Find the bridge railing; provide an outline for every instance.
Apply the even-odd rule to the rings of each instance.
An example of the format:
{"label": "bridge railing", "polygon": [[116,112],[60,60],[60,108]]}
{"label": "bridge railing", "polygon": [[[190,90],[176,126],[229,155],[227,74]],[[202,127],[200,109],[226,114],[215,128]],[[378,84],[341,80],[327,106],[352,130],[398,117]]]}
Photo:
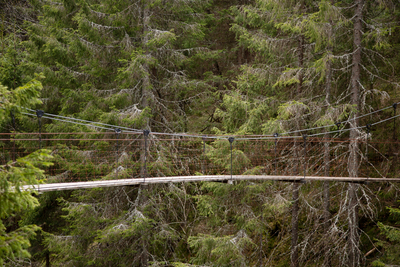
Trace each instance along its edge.
{"label": "bridge railing", "polygon": [[[325,138],[321,137],[298,138],[257,139],[245,140],[238,138],[232,142],[232,151],[228,137],[214,138],[205,138],[156,134],[150,134],[145,143],[145,136],[141,133],[96,133],[42,133],[40,137],[38,133],[29,134],[25,133],[7,134],[0,134],[1,144],[0,164],[4,164],[11,160],[24,156],[42,147],[50,150],[54,158],[54,165],[46,169],[48,176],[48,182],[64,182],[155,177],[170,176],[230,174],[248,174],[325,176],[325,169],[328,165],[330,176],[348,176],[347,167],[350,139]],[[359,177],[397,177],[399,172],[399,153],[400,143],[388,140],[384,141],[360,139],[358,153],[360,161]]]}

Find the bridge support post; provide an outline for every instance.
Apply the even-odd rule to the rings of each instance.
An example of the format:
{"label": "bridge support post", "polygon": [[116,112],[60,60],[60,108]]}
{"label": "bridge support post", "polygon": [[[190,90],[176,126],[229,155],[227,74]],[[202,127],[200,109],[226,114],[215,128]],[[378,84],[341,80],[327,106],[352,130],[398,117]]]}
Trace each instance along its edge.
{"label": "bridge support post", "polygon": [[147,139],[150,133],[150,131],[148,130],[143,130],[144,140],[144,151],[142,152],[143,158],[143,164],[141,172],[143,180],[143,184],[146,184],[147,170]]}
{"label": "bridge support post", "polygon": [[[396,118],[393,118],[393,123],[394,127],[393,134],[393,139],[396,140],[397,140],[396,131]],[[394,103],[393,105],[394,113],[393,117],[395,117],[396,116],[396,112],[398,103]]]}
{"label": "bridge support post", "polygon": [[366,144],[366,149],[365,154],[367,166],[367,180],[369,179],[370,175],[369,168],[370,170],[369,165],[369,158],[368,153],[369,139],[371,128],[371,124],[367,124],[366,127],[367,131]]}
{"label": "bridge support post", "polygon": [[207,141],[206,137],[208,136],[204,136],[202,137],[203,143],[203,154],[202,167],[201,165],[202,169],[202,174],[205,175],[206,175],[206,139]]}
{"label": "bridge support post", "polygon": [[117,139],[116,150],[117,150],[116,157],[116,166],[117,164],[116,169],[116,175],[118,180],[119,161],[119,136],[122,131],[120,131],[122,130],[118,128],[116,129],[115,130],[115,131]]}
{"label": "bridge support post", "polygon": [[[13,146],[11,158],[14,162],[16,158],[15,151],[15,134],[13,137]],[[13,130],[15,133],[16,129],[15,122],[15,118],[13,110],[12,111],[11,109],[10,114],[12,120],[12,124]],[[11,134],[10,137],[11,139]]]}
{"label": "bridge support post", "polygon": [[303,168],[304,168],[303,170],[304,180],[306,176],[307,166],[307,160],[306,156],[307,150],[307,135],[305,135],[307,134],[303,135],[303,139],[304,143],[303,142],[304,149],[303,160],[304,158]]}
{"label": "bridge support post", "polygon": [[279,135],[279,133],[274,133],[274,135],[273,135],[275,138],[274,154],[274,167],[275,169],[274,174],[277,175],[277,141],[278,141],[277,139]]}
{"label": "bridge support post", "polygon": [[44,111],[40,110],[36,110],[36,114],[38,119],[39,129],[39,149],[41,149],[41,128],[42,126],[41,119],[44,114]]}
{"label": "bridge support post", "polygon": [[230,166],[231,178],[228,182],[228,184],[233,184],[233,180],[232,175],[233,174],[232,167],[232,159],[233,155],[232,150],[232,145],[234,141],[234,137],[229,137],[228,140],[230,144],[230,150],[231,154],[230,161]]}

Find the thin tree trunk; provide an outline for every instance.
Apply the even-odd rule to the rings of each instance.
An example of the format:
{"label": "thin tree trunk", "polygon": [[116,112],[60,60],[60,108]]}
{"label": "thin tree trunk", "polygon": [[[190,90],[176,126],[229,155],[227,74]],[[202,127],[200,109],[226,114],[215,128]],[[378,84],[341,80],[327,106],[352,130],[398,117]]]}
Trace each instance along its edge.
{"label": "thin tree trunk", "polygon": [[[148,266],[149,253],[148,252],[148,239],[150,234],[147,230],[143,230],[141,236],[140,243],[142,247],[142,252],[140,258],[140,266]],[[140,184],[138,191],[138,194],[137,199],[135,205],[138,206],[136,207],[141,206],[142,211],[143,211],[146,205],[146,203],[148,199],[146,192],[147,191],[149,190],[149,185],[144,184]]]}
{"label": "thin tree trunk", "polygon": [[[142,80],[141,105],[143,109],[148,107],[148,101],[150,93],[151,87],[149,68],[148,63],[143,63],[144,75]],[[147,34],[149,29],[150,11],[147,3],[143,0],[142,5],[142,12],[143,10],[142,17],[143,29],[142,36],[143,34],[142,44],[144,51],[148,54],[147,46],[148,40]],[[140,157],[141,164],[140,175],[142,178],[146,176],[146,171],[144,165],[146,158],[146,154],[145,141],[143,136],[142,147]],[[149,127],[149,122],[147,119],[143,128],[148,129]]]}
{"label": "thin tree trunk", "polygon": [[[327,267],[327,266],[331,266],[329,252],[331,245],[332,245],[329,240],[328,235],[329,237],[330,221],[331,217],[330,210],[330,185],[329,181],[324,181],[323,186],[323,198],[324,220],[324,234],[325,238],[324,243],[325,249],[324,247],[325,252],[324,263],[323,265]],[[328,177],[330,176],[329,167],[330,169],[330,146],[329,148],[330,142],[326,141],[324,145],[324,162],[325,176]],[[325,134],[325,138],[329,138],[329,134]]]}
{"label": "thin tree trunk", "polygon": [[[364,0],[356,0],[355,5],[354,28],[354,49],[352,61],[351,92],[351,104],[355,105],[356,111],[354,114],[354,118],[359,116],[360,102],[360,78],[361,74],[360,70],[361,58],[361,52],[362,48],[361,44],[362,36],[362,20]],[[360,260],[359,244],[358,221],[358,202],[356,197],[358,186],[357,184],[349,184],[348,191],[348,204],[349,236],[348,240],[349,254],[349,266],[354,267],[359,266]],[[359,158],[357,154],[358,148],[357,138],[358,136],[358,132],[356,128],[359,124],[358,119],[354,120],[352,126],[353,128],[350,132],[350,144],[349,151],[350,149],[349,162],[349,177],[358,177],[358,172]]]}
{"label": "thin tree trunk", "polygon": [[50,255],[49,251],[46,251],[45,253],[46,267],[50,267],[51,266],[50,261]]}
{"label": "thin tree trunk", "polygon": [[303,83],[303,76],[304,58],[304,36],[302,35],[299,36],[298,47],[298,67],[300,68],[298,77],[299,81],[299,82],[297,85],[297,95],[299,96],[302,91]]}
{"label": "thin tree trunk", "polygon": [[[329,252],[331,245],[328,237],[329,235],[330,221],[331,217],[330,210],[330,190],[329,192],[330,185],[330,181],[324,181],[323,186],[323,198],[324,220],[324,232],[325,240],[324,245],[325,255],[323,265],[327,267],[331,266],[331,261],[330,257]],[[331,58],[328,58],[326,65],[326,80],[325,84],[326,96],[325,101],[328,106],[330,106],[331,98],[332,76],[332,63]],[[326,177],[330,177],[330,135],[325,133],[324,137],[325,141],[324,146],[324,173]],[[328,42],[332,41],[333,31],[333,24],[331,20],[329,24],[328,35]],[[333,52],[330,43],[327,48],[327,52],[329,57]]]}
{"label": "thin tree trunk", "polygon": [[299,266],[298,253],[298,233],[299,211],[299,193],[300,183],[295,182],[294,184],[293,182],[292,201],[293,201],[292,208],[292,215],[291,228],[292,234],[291,232],[292,237],[291,244],[291,267],[297,267]]}
{"label": "thin tree trunk", "polygon": [[[297,95],[299,96],[303,89],[303,77],[304,57],[304,43],[305,39],[303,35],[304,34],[300,34],[298,42],[298,66],[300,69],[298,77],[299,81],[298,85],[297,86]],[[300,7],[300,11],[301,13],[305,13],[306,12],[305,7],[305,1],[303,0],[301,0]]]}
{"label": "thin tree trunk", "polygon": [[[149,30],[150,16],[150,12],[148,3],[144,0],[142,0],[142,19],[143,31],[142,33],[143,37],[142,42],[143,48],[146,54],[149,53],[147,48],[148,40],[147,34]],[[141,104],[143,108],[148,107],[148,104],[151,87],[149,67],[147,63],[144,63],[143,66],[144,72],[144,76],[142,79],[142,93],[141,95],[142,99]],[[148,266],[149,253],[148,252],[148,235],[151,233],[144,232],[141,241],[142,249],[141,262],[141,266]],[[140,156],[141,166],[141,170],[140,170],[142,178],[147,178],[147,170],[145,165],[146,161],[147,153],[147,149],[145,138],[148,138],[144,136],[143,137],[142,147]],[[141,184],[139,190],[141,193],[139,201],[143,207],[146,205],[147,199],[147,195],[145,191],[149,189],[147,184]],[[149,129],[149,122],[147,119],[143,128],[145,129]]]}
{"label": "thin tree trunk", "polygon": [[[329,238],[330,221],[331,217],[330,208],[330,185],[329,181],[324,181],[323,186],[323,198],[324,220],[324,234],[325,238],[324,243],[324,249],[325,255],[324,259],[323,266],[327,267],[331,266],[331,261],[329,253],[330,249],[332,245],[330,242]],[[325,176],[328,177],[330,176],[329,168],[330,170],[330,142],[326,139],[324,146],[324,166]],[[325,134],[325,138],[327,139],[330,137],[329,134]]]}
{"label": "thin tree trunk", "polygon": [[[292,185],[292,209],[291,232],[291,267],[299,267],[298,250],[298,235],[299,213],[299,193],[300,183],[294,182]],[[297,143],[297,139],[295,137],[294,142],[294,149],[296,160],[296,166],[294,170],[294,175],[300,175],[300,162]]]}

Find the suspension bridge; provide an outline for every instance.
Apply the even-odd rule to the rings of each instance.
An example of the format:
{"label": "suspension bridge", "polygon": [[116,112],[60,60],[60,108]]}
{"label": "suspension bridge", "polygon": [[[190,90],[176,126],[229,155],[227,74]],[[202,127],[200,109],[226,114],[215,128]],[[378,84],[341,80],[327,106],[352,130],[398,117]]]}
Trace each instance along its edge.
{"label": "suspension bridge", "polygon": [[[268,180],[273,181],[297,182],[325,181],[358,183],[379,182],[400,182],[398,165],[400,143],[397,139],[396,130],[396,118],[400,116],[396,114],[397,102],[391,106],[331,125],[298,130],[270,135],[222,136],[210,136],[175,133],[160,133],[134,129],[51,114],[38,110],[26,109],[25,115],[37,117],[39,131],[35,133],[0,133],[0,140],[2,141],[0,163],[5,164],[10,161],[29,154],[40,148],[50,149],[54,159],[54,165],[46,169],[47,184],[25,185],[25,188],[33,188],[41,192],[104,187],[142,185],[157,183],[171,183],[209,181],[232,183],[243,180],[252,181]],[[42,131],[42,121],[47,119],[87,126],[93,132],[67,133],[46,133]],[[386,118],[379,117],[375,122],[356,127],[359,132],[359,139],[350,140],[348,136],[353,120],[358,120],[393,107],[393,115]],[[349,145],[357,144],[359,163],[358,177],[348,177]],[[374,129],[393,129],[393,140],[378,140],[372,137]]]}

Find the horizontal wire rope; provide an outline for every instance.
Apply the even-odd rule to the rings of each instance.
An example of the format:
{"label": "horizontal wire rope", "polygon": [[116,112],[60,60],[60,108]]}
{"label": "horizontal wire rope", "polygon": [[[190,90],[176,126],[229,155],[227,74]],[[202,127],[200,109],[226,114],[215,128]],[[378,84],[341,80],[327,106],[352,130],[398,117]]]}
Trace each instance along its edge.
{"label": "horizontal wire rope", "polygon": [[[43,118],[45,118],[49,119],[63,122],[76,124],[81,125],[93,127],[106,130],[115,130],[111,128],[108,128],[96,125],[89,124],[85,124],[80,122],[76,122],[64,120],[51,117],[45,116],[44,114]],[[22,114],[30,116],[36,117],[36,114],[27,113],[25,112],[21,112]]]}
{"label": "horizontal wire rope", "polygon": [[[108,124],[104,123],[91,121],[69,117],[57,115],[49,113],[43,113],[46,115],[42,117],[63,122],[70,123],[107,130],[115,131],[116,128],[124,129],[126,133],[142,133],[142,130],[121,126]],[[344,121],[329,125],[316,127],[281,133],[276,137],[273,135],[260,135],[257,137],[239,137],[235,140],[261,140],[265,139],[286,138],[303,138],[303,135],[295,136],[289,136],[285,137],[284,135],[309,131],[321,129],[331,127],[337,126],[337,124],[344,124],[355,120],[361,118],[383,111],[387,109],[393,108],[393,105],[381,109],[373,111],[369,113],[358,116]],[[204,138],[209,139],[224,139],[228,140],[229,136],[201,135],[181,133],[170,133],[154,132],[150,132],[151,134],[156,135],[162,135],[182,137]],[[347,131],[351,129],[357,129],[364,128],[367,126],[359,126],[350,128],[327,132],[308,135],[309,136],[317,136],[325,134],[342,132]],[[372,126],[389,120],[395,118],[399,117],[400,115],[397,115],[384,120],[373,123]],[[35,112],[35,110],[28,108],[19,106],[17,107],[23,108],[29,111]],[[22,114],[32,116],[36,116],[36,114],[21,112]],[[92,125],[97,124],[112,127],[112,128],[102,127],[104,126]],[[400,104],[400,102],[398,102],[394,104]]]}
{"label": "horizontal wire rope", "polygon": [[[142,130],[135,129],[127,127],[121,126],[102,123],[69,117],[62,116],[48,113],[43,113],[48,116],[43,116],[43,118],[45,118],[60,121],[62,122],[73,123],[86,126],[95,127],[102,129],[109,130],[113,130],[116,128],[119,128],[125,130],[124,132],[131,132],[142,133]],[[203,138],[204,136],[192,134],[180,133],[172,133],[154,132],[150,132],[151,134],[156,135],[166,135],[173,136],[186,137],[190,137]],[[225,137],[221,136],[207,136],[207,138],[214,139],[225,139]],[[100,126],[92,125],[96,124],[113,127],[116,127],[114,128],[107,128]],[[32,116],[36,116],[36,114],[21,112],[23,114]],[[35,112],[35,110],[23,107],[21,107],[30,111]],[[94,123],[92,124],[78,123],[81,122]],[[59,118],[67,119],[67,120],[56,119]],[[73,121],[67,121],[68,119],[70,120],[75,120]],[[57,118],[48,117],[52,116]]]}
{"label": "horizontal wire rope", "polygon": [[[363,126],[353,127],[345,129],[341,129],[339,130],[333,131],[322,133],[313,134],[309,135],[307,135],[311,137],[316,136],[323,135],[332,133],[336,133],[340,132],[349,131],[353,129],[360,129],[365,128],[368,126],[366,125]],[[370,124],[372,126],[388,121],[395,118],[400,117],[400,113],[399,115],[393,116],[389,118]]]}
{"label": "horizontal wire rope", "polygon": [[[58,118],[83,122],[92,123],[107,126],[112,127],[116,127],[122,129],[133,131],[141,132],[141,130],[131,128],[122,126],[118,126],[104,123],[91,121],[80,119],[75,118],[71,117],[62,116],[49,113],[45,113],[47,112],[43,113],[48,116],[52,116]],[[27,108],[24,108],[30,111],[35,112],[35,110]]]}
{"label": "horizontal wire rope", "polygon": [[[152,134],[161,135],[173,136],[184,137],[203,138],[210,139],[228,139],[228,137],[222,136],[204,136],[187,134],[171,133],[167,133],[151,132]],[[244,137],[240,138],[240,137],[235,140],[272,140],[276,138],[282,139],[286,138],[288,139],[299,138],[303,138],[303,136],[271,136],[267,135],[262,137],[252,137],[248,138]],[[113,131],[115,128],[108,128],[100,126],[89,124],[85,124],[83,123],[64,120],[59,119],[46,116],[42,117],[63,122],[72,123],[96,128]],[[313,134],[307,135],[310,137],[334,133],[344,132],[348,131],[352,129],[360,129],[368,127],[366,125],[364,126],[352,127],[350,128],[337,130],[328,132]],[[396,115],[380,121],[370,124],[373,126],[395,118],[400,117],[400,115]],[[36,117],[36,114],[27,113],[25,112],[21,112],[22,114]],[[298,132],[312,129],[316,128],[311,128],[309,129],[299,130]],[[126,133],[130,133],[130,131],[125,131]],[[134,131],[133,131],[133,133],[139,133]],[[333,124],[328,127],[334,126]],[[362,115],[365,116],[367,115]],[[317,127],[320,128],[322,127]]]}
{"label": "horizontal wire rope", "polygon": [[[337,126],[335,125],[338,124],[344,124],[361,118],[377,113],[383,111],[387,109],[393,108],[393,104],[392,106],[388,106],[384,108],[365,114],[343,121],[335,123],[330,125],[322,126],[312,128],[297,130],[283,133],[280,135],[285,135],[295,133],[320,129]],[[398,102],[394,104],[400,104],[400,102]]]}

